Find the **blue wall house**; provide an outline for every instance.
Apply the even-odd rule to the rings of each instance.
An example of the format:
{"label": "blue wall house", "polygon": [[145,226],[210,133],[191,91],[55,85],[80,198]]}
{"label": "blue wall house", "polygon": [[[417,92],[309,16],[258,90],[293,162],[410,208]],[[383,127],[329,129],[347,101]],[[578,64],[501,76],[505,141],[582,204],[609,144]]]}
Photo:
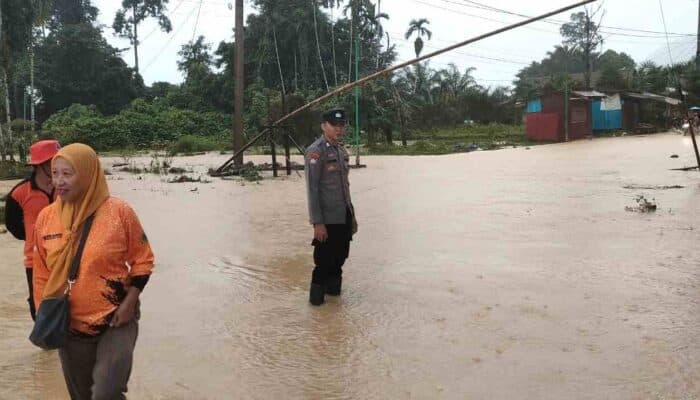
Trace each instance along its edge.
{"label": "blue wall house", "polygon": [[593,131],[599,131],[620,130],[623,126],[623,114],[622,110],[623,106],[623,101],[619,94],[609,95],[595,91],[574,91],[575,94],[591,98],[592,124]]}

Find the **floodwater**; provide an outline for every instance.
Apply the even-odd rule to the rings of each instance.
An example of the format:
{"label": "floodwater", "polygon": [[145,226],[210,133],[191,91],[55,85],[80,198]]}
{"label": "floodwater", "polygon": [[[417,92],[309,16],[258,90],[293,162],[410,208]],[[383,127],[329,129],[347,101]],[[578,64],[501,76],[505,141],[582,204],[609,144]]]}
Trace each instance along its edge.
{"label": "floodwater", "polygon": [[[129,395],[133,399],[700,399],[700,250],[700,172],[670,171],[695,161],[688,138],[665,133],[661,135],[586,140],[569,143],[444,156],[362,158],[369,168],[351,172],[351,187],[361,229],[352,244],[341,297],[316,308],[307,303],[312,257],[302,174],[254,183],[215,179],[210,183],[168,184],[165,177],[116,173],[108,177],[112,193],[133,205],[144,224],[157,256],[157,270],[142,296],[142,316]],[[30,329],[19,243],[7,235],[0,235],[0,399],[67,399],[56,353],[37,350],[25,339]],[[176,158],[175,166],[193,166],[197,172],[220,164],[227,156],[210,155]],[[639,194],[659,205],[655,213],[628,212]],[[104,159],[106,168],[121,159]]]}

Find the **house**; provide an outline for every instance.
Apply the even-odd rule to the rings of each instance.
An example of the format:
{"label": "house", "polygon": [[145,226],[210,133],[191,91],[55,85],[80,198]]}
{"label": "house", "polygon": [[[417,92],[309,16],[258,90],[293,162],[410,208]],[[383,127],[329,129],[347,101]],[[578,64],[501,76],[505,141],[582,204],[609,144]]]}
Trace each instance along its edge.
{"label": "house", "polygon": [[592,135],[592,101],[597,98],[604,98],[605,94],[593,91],[585,92],[571,92],[568,101],[568,133],[565,127],[566,122],[565,113],[565,93],[556,91],[551,91],[541,96],[529,100],[527,106],[525,120],[527,138],[534,141],[561,141],[585,138]]}
{"label": "house", "polygon": [[606,93],[590,90],[586,91],[571,91],[569,97],[568,138],[565,128],[565,94],[553,91],[528,101],[525,119],[527,139],[538,141],[561,141],[578,139],[590,136],[595,132],[602,132],[614,130],[624,130],[632,132],[643,132],[654,131],[656,127],[669,128],[671,119],[681,102],[676,99],[647,92],[641,93],[632,92]]}

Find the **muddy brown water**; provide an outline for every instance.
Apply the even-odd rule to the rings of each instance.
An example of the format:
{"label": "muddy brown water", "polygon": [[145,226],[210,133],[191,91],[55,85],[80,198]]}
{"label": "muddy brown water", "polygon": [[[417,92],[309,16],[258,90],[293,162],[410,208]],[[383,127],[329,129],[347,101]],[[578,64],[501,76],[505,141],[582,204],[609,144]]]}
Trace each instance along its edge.
{"label": "muddy brown water", "polygon": [[[443,156],[362,158],[369,168],[351,172],[351,186],[361,229],[352,244],[342,296],[316,309],[306,303],[312,260],[303,179],[298,174],[256,184],[215,179],[210,183],[168,184],[165,177],[116,173],[108,177],[112,193],[133,205],[145,226],[157,258],[157,270],[142,296],[142,317],[129,393],[131,399],[686,399],[700,398],[700,308],[697,300],[700,293],[700,173],[669,170],[692,164],[694,158],[687,138],[668,134],[578,141],[571,143]],[[34,349],[26,338],[30,328],[19,242],[0,234],[0,399],[67,399],[56,353]],[[207,155],[177,158],[174,163],[201,172],[224,161],[227,156]],[[646,214],[625,211],[640,193],[658,204],[658,212]],[[121,159],[103,159],[106,168]],[[684,187],[672,190],[652,189],[676,185]],[[1,182],[0,190],[7,191],[11,182]]]}

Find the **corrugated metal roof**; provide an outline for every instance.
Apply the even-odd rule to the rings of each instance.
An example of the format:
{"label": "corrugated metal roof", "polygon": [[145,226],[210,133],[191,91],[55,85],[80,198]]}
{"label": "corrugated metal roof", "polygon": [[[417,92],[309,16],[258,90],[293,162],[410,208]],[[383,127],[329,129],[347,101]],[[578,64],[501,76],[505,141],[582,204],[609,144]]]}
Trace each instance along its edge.
{"label": "corrugated metal roof", "polygon": [[639,93],[631,92],[626,92],[625,96],[633,98],[649,100],[657,101],[666,103],[672,105],[680,105],[681,101],[677,99],[656,94],[648,92]]}
{"label": "corrugated metal roof", "polygon": [[606,94],[593,90],[589,91],[574,91],[572,92],[580,96],[588,98],[604,97],[608,96]]}

